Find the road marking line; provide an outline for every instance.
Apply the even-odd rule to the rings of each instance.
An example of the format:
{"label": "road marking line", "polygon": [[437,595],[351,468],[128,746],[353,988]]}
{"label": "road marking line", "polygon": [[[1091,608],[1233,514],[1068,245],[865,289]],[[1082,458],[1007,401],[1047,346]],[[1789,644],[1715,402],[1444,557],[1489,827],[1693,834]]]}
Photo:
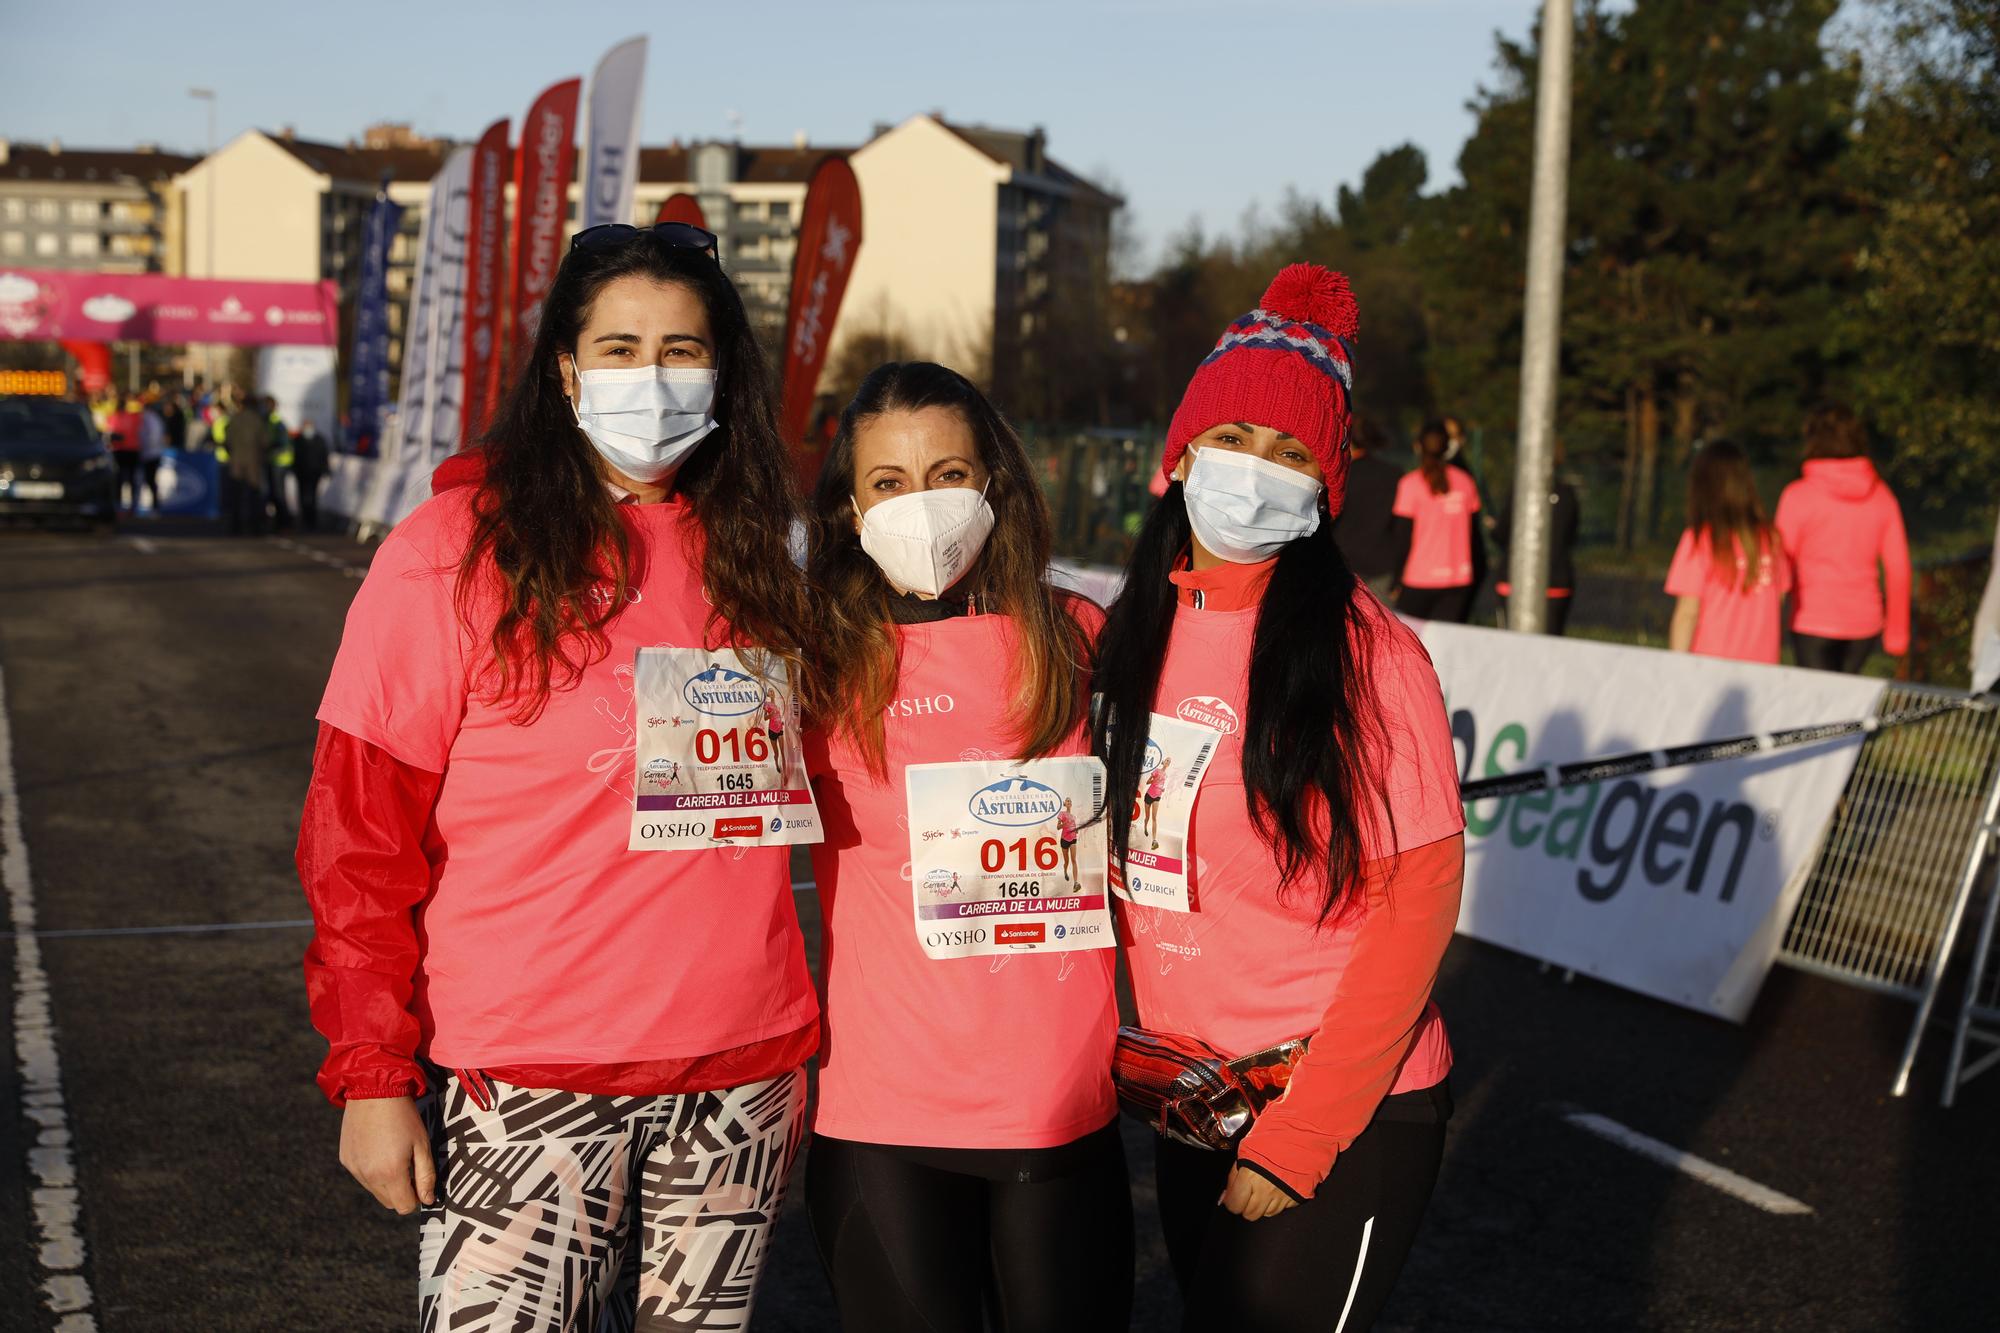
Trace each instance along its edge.
{"label": "road marking line", "polygon": [[158,547],[152,539],[140,536],[130,536],[125,539],[130,545],[141,553],[150,556],[158,554]]}
{"label": "road marking line", "polygon": [[39,1128],[25,1152],[42,1299],[60,1319],[57,1333],[90,1333],[96,1329],[93,1293],[84,1270],[86,1251],[80,1220],[82,1205],[62,1082],[50,988],[35,932],[37,916],[13,760],[4,673],[0,669],[0,887],[4,887],[14,940],[14,1047],[22,1078],[21,1105],[23,1122]]}
{"label": "road marking line", "polygon": [[330,568],[339,570],[348,577],[359,579],[365,577],[367,567],[344,561],[324,551],[285,537],[272,537],[272,544],[286,551],[307,557]]}
{"label": "road marking line", "polygon": [[1578,1109],[1561,1109],[1561,1118],[1573,1126],[1625,1148],[1641,1156],[1671,1168],[1764,1211],[1784,1215],[1813,1215],[1814,1209],[1807,1204],[1762,1185],[1724,1167],[1643,1134],[1606,1117]]}
{"label": "road marking line", "polygon": [[259,930],[304,928],[313,925],[312,919],[307,919],[120,927],[82,928],[32,932],[37,939],[92,938],[170,935]]}

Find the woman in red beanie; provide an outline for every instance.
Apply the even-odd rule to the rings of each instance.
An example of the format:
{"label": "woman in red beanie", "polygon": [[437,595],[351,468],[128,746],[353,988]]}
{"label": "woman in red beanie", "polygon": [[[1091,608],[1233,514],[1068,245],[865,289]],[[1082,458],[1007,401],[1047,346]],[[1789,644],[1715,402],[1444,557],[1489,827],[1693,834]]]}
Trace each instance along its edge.
{"label": "woman in red beanie", "polygon": [[1776,525],[1795,571],[1791,625],[1797,664],[1820,669],[1859,673],[1879,637],[1884,652],[1897,657],[1909,651],[1911,564],[1899,503],[1868,460],[1866,430],[1850,411],[1838,406],[1817,409],[1805,419],[1805,457],[1801,478],[1786,487],[1776,511]]}
{"label": "woman in red beanie", "polygon": [[[1349,571],[1331,534],[1344,492],[1356,310],[1344,276],[1300,264],[1279,273],[1258,308],[1234,322],[1195,373],[1170,427],[1162,472],[1172,482],[1144,526],[1101,639],[1095,741],[1112,792],[1139,790],[1149,761],[1171,748],[1178,761],[1160,824],[1163,845],[1187,850],[1170,864],[1138,837],[1129,803],[1111,804],[1112,864],[1145,903],[1121,902],[1121,932],[1142,1028],[1199,1040],[1230,1059],[1309,1037],[1286,1090],[1227,1152],[1156,1140],[1156,1182],[1168,1249],[1193,1328],[1366,1329],[1387,1298],[1419,1226],[1441,1160],[1451,1051],[1431,992],[1457,917],[1463,870],[1463,818],[1449,726],[1436,674],[1421,644]],[[1190,753],[1155,738],[1196,724],[1205,744]]]}

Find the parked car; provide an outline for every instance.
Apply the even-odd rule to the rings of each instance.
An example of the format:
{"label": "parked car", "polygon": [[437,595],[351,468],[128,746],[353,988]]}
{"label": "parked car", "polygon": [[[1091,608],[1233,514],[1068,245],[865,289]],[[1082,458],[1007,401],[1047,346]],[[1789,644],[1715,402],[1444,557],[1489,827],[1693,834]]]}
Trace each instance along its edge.
{"label": "parked car", "polygon": [[84,405],[51,398],[0,396],[0,518],[48,518],[81,520],[111,527],[116,518],[117,476],[111,455]]}

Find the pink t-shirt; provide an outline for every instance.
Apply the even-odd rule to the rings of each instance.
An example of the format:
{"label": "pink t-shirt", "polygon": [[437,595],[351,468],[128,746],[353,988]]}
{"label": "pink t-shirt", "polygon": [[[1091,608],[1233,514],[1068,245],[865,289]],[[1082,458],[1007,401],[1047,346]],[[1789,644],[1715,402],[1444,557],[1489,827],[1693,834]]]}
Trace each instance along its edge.
{"label": "pink t-shirt", "polygon": [[444,778],[426,838],[434,885],[417,913],[421,953],[413,1006],[423,1028],[423,1054],[445,1067],[638,1062],[709,1054],[796,1030],[812,1021],[817,1008],[790,889],[787,849],[731,848],[682,852],[628,852],[633,802],[634,731],[632,666],[638,646],[702,646],[709,607],[700,579],[696,520],[682,502],[618,507],[644,565],[609,631],[611,650],[526,727],[473,682],[494,612],[489,594],[474,605],[468,632],[453,601],[458,559],[469,541],[472,488],[461,488],[423,504],[384,540],[353,603],[318,719]]}
{"label": "pink t-shirt", "polygon": [[1768,533],[1762,538],[1759,573],[1751,587],[1744,588],[1748,560],[1733,535],[1727,538],[1732,559],[1726,565],[1715,562],[1710,540],[1698,540],[1692,528],[1682,533],[1664,587],[1668,596],[1700,598],[1699,616],[1691,648],[1694,653],[1754,662],[1777,663],[1780,659],[1780,629],[1782,598],[1792,585],[1791,570],[1782,548]]}
{"label": "pink t-shirt", "polygon": [[[848,1140],[924,1147],[1033,1148],[1061,1145],[1106,1125],[1116,1112],[1110,1067],[1117,1023],[1113,949],[935,960],[926,957],[913,926],[904,770],[910,764],[1013,756],[1006,665],[1015,658],[1013,621],[1001,615],[977,615],[897,628],[902,647],[901,676],[885,718],[886,778],[878,782],[852,748],[810,728],[806,746],[827,838],[811,851],[825,928],[823,983],[825,1021],[814,1132]],[[1087,738],[1080,727],[1059,754],[1088,753]],[[1079,609],[1093,635],[1101,616],[1085,603]]]}
{"label": "pink t-shirt", "polygon": [[[1140,1023],[1153,1030],[1192,1034],[1231,1058],[1318,1030],[1341,977],[1363,915],[1318,927],[1319,883],[1305,881],[1280,897],[1281,865],[1252,819],[1243,779],[1240,728],[1227,732],[1217,747],[1197,796],[1189,848],[1197,912],[1178,913],[1120,902],[1124,941]],[[1356,594],[1375,620],[1373,672],[1390,746],[1385,772],[1394,832],[1378,809],[1363,830],[1364,859],[1374,861],[1451,837],[1464,829],[1453,743],[1435,671],[1415,635],[1362,589]],[[1173,717],[1186,701],[1210,716],[1248,716],[1247,666],[1258,609],[1212,611],[1178,607],[1154,709]],[[1429,1088],[1447,1075],[1452,1058],[1442,1019],[1433,1003],[1424,1009],[1415,1042],[1390,1092]]]}
{"label": "pink t-shirt", "polygon": [[1392,513],[1412,521],[1411,542],[1402,577],[1403,585],[1413,588],[1452,588],[1468,585],[1472,580],[1472,515],[1480,510],[1479,495],[1470,475],[1458,466],[1446,465],[1447,490],[1442,494],[1433,493],[1420,470],[1407,472],[1398,483]]}

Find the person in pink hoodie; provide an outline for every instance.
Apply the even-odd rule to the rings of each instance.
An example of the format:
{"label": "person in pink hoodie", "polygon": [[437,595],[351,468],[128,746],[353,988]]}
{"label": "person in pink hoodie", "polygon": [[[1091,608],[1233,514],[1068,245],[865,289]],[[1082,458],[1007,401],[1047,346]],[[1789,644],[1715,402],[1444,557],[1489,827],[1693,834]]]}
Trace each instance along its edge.
{"label": "person in pink hoodie", "polygon": [[1849,410],[1838,406],[1815,409],[1804,422],[1805,454],[1801,478],[1786,486],[1776,511],[1776,525],[1795,574],[1790,624],[1796,661],[1803,667],[1859,673],[1879,636],[1883,650],[1896,657],[1908,652],[1912,568],[1900,506],[1867,457],[1866,429]]}

